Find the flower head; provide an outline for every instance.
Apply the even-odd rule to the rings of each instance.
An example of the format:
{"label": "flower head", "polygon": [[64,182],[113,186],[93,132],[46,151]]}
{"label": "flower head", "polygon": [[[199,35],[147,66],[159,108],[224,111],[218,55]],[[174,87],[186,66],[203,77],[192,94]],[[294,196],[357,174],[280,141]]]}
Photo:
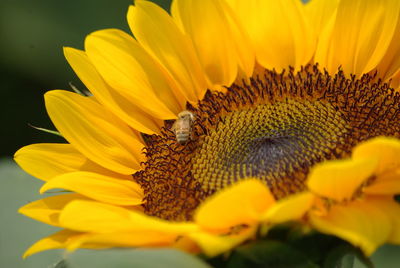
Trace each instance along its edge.
{"label": "flower head", "polygon": [[[361,247],[369,254],[389,237],[398,242],[393,226],[400,221],[377,208],[386,204],[397,211],[399,206],[390,198],[397,192],[389,190],[392,185],[398,186],[398,162],[394,163],[396,138],[400,138],[400,96],[397,90],[400,66],[398,41],[400,5],[398,1],[331,1],[313,0],[305,5],[299,1],[173,0],[170,15],[152,2],[138,0],[128,10],[128,22],[134,37],[117,29],[100,30],[87,36],[84,50],[64,47],[64,53],[71,66],[90,92],[90,97],[57,89],[45,94],[46,108],[52,121],[67,143],[63,144],[33,144],[20,149],[14,156],[18,164],[29,173],[45,181],[41,193],[58,187],[72,192],[45,198],[22,207],[20,212],[32,218],[64,229],[39,241],[28,250],[26,255],[52,248],[156,247],[171,246],[194,252],[201,250],[210,255],[216,255],[255,237],[259,226],[269,227],[286,221],[307,219],[317,229],[343,238]],[[376,239],[363,232],[359,237],[351,214],[366,215],[368,209],[377,214],[376,223],[386,223],[385,227]],[[179,121],[186,136],[185,141],[177,141],[176,122],[184,110],[192,116],[184,122]],[[381,139],[382,145],[363,145],[365,141],[378,136],[392,136],[393,140]],[[365,230],[376,236],[374,230]]]}
{"label": "flower head", "polygon": [[319,230],[341,237],[360,247],[369,255],[373,253],[377,247],[387,242],[399,244],[399,219],[400,205],[395,201],[394,196],[400,193],[400,163],[397,156],[400,152],[400,140],[389,138],[376,138],[360,144],[353,151],[351,158],[318,165],[311,171],[307,183],[309,189],[315,196],[314,207],[309,211],[310,223]]}

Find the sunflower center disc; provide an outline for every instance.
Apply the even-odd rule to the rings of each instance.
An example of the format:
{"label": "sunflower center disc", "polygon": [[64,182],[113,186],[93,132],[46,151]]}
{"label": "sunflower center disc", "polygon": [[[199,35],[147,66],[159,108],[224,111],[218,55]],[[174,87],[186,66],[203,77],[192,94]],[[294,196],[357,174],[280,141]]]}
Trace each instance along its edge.
{"label": "sunflower center disc", "polygon": [[343,142],[343,136],[347,130],[346,123],[339,113],[330,104],[317,101],[287,99],[273,104],[263,104],[255,107],[233,112],[224,116],[214,129],[205,138],[198,152],[194,157],[193,162],[192,174],[202,185],[204,190],[208,192],[220,189],[240,179],[251,176],[259,178],[265,182],[277,197],[282,197],[290,193],[296,192],[302,189],[304,177],[298,174],[306,174],[306,169],[322,159],[326,159],[328,155],[339,143]]}
{"label": "sunflower center disc", "polygon": [[234,84],[225,93],[209,91],[196,107],[187,107],[195,116],[190,140],[185,144],[178,143],[172,129],[173,121],[166,121],[161,135],[146,136],[146,160],[143,170],[132,175],[144,190],[145,195],[143,207],[147,214],[170,220],[181,221],[191,219],[195,210],[207,196],[239,180],[251,176],[258,178],[268,185],[275,198],[281,198],[304,189],[304,183],[311,168],[317,163],[327,160],[349,157],[354,146],[363,141],[380,135],[400,137],[400,94],[372,75],[367,74],[360,78],[348,77],[340,70],[333,76],[326,72],[321,72],[317,66],[310,65],[295,73],[292,68],[281,73],[267,70],[252,77],[248,83]]}

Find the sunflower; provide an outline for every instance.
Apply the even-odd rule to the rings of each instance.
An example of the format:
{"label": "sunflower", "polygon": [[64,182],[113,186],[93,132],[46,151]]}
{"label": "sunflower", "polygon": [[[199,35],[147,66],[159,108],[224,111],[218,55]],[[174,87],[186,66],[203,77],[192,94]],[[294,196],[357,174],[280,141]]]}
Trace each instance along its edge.
{"label": "sunflower", "polygon": [[[33,244],[24,256],[52,248],[161,247],[169,246],[214,256],[256,237],[260,226],[267,230],[273,225],[292,220],[304,221],[322,232],[336,235],[361,247],[368,254],[385,241],[400,242],[393,230],[400,221],[377,208],[388,205],[393,212],[400,210],[392,197],[398,193],[398,163],[394,160],[400,135],[400,96],[398,92],[400,73],[400,2],[395,0],[375,1],[348,0],[334,1],[312,0],[304,5],[300,1],[176,0],[172,2],[171,15],[151,2],[138,0],[129,9],[127,17],[133,36],[116,29],[101,30],[87,36],[84,51],[68,47],[64,48],[66,60],[91,93],[87,96],[62,90],[54,90],[45,94],[46,109],[54,125],[67,142],[63,144],[33,144],[20,149],[15,155],[16,162],[30,174],[45,181],[41,192],[61,188],[68,192],[33,202],[21,208],[20,212],[29,217],[64,229]],[[368,234],[357,232],[357,222],[368,215],[367,207],[381,216],[374,219]],[[369,139],[386,135],[396,150],[386,147],[386,137],[380,143],[367,146]],[[369,239],[378,224],[386,225],[378,239]],[[177,142],[177,134],[185,134],[185,140]],[[182,111],[191,116],[182,117]]]}
{"label": "sunflower", "polygon": [[335,235],[349,241],[363,250],[368,255],[372,254],[378,246],[388,242],[400,244],[400,206],[393,198],[395,194],[400,194],[400,162],[397,156],[400,152],[400,140],[391,138],[379,137],[358,144],[354,149],[350,158],[329,161],[315,165],[311,170],[306,182],[308,190],[291,196],[280,201],[278,205],[266,212],[265,219],[276,222],[283,221],[282,216],[284,210],[300,207],[310,225],[322,232]]}
{"label": "sunflower", "polygon": [[[354,150],[351,159],[334,161],[328,164],[315,167],[310,174],[307,182],[309,189],[317,195],[315,199],[315,207],[309,214],[311,224],[321,231],[339,236],[361,247],[367,255],[372,254],[378,246],[388,242],[400,244],[400,205],[394,200],[393,196],[400,193],[400,163],[397,157],[400,152],[400,141],[386,138],[376,138],[358,145]],[[337,175],[340,170],[346,170],[346,174]],[[321,181],[321,177],[325,177],[325,181]]]}

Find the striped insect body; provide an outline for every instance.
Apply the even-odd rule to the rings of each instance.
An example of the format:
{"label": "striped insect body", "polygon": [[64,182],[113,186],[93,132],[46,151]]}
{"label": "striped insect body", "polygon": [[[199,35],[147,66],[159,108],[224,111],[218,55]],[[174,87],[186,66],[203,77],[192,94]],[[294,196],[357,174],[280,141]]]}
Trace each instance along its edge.
{"label": "striped insect body", "polygon": [[177,142],[181,144],[186,144],[191,138],[192,140],[192,128],[195,118],[194,114],[191,112],[186,110],[184,111],[183,111],[178,114],[178,118],[174,123],[172,127],[173,132],[175,133]]}

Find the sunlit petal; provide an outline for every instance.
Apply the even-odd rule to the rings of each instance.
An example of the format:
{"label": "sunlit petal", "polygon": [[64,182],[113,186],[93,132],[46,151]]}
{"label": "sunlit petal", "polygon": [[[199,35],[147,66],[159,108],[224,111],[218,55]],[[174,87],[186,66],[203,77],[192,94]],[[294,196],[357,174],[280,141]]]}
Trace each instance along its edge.
{"label": "sunlit petal", "polygon": [[45,250],[54,249],[65,248],[68,243],[72,241],[72,240],[84,235],[86,235],[81,233],[68,230],[63,230],[44,238],[38,241],[34,244],[24,253],[23,258],[25,258],[31,255]]}
{"label": "sunlit petal", "polygon": [[400,140],[394,138],[386,137],[379,137],[377,138],[371,139],[356,146],[353,152],[352,157],[355,159],[360,159],[372,157],[378,159],[378,166],[376,172],[378,174],[395,169],[400,168]]}
{"label": "sunlit petal", "polygon": [[84,155],[96,163],[116,172],[124,174],[131,174],[135,171],[140,169],[140,163],[144,158],[141,151],[143,147],[142,141],[122,122],[116,117],[90,98],[81,96],[77,94],[65,91],[58,90],[54,90],[45,94],[46,107],[50,117],[55,126],[70,143],[79,151]]}
{"label": "sunlit petal", "polygon": [[329,161],[315,166],[310,173],[307,180],[307,187],[313,192],[319,195],[333,199],[338,201],[342,201],[346,199],[351,199],[356,190],[360,187],[362,183],[368,179],[373,174],[376,169],[377,163],[376,159],[366,159]]}
{"label": "sunlit petal", "polygon": [[290,196],[286,198],[282,199],[277,202],[269,209],[267,211],[263,216],[267,223],[281,223],[286,221],[297,220],[304,216],[306,212],[310,209],[313,203],[314,199],[314,195],[308,192],[304,192],[299,194]]}
{"label": "sunlit petal", "polygon": [[[240,67],[248,76],[253,72],[254,60],[254,54],[246,34],[234,15],[224,1],[216,0],[195,1],[191,0],[177,0],[172,2],[171,12],[174,19],[184,32],[191,37],[195,48],[204,71],[211,85],[221,85],[230,86],[235,80]],[[241,40],[239,43],[235,40]]]}
{"label": "sunlit petal", "polygon": [[56,177],[44,184],[40,191],[42,193],[50,189],[60,188],[72,191],[102,202],[118,205],[125,206],[138,205],[143,203],[143,192],[140,186],[132,180],[122,180],[120,179],[89,172],[71,172]]}
{"label": "sunlit petal", "polygon": [[382,246],[388,238],[392,230],[391,222],[386,214],[375,206],[374,205],[361,202],[355,202],[345,206],[333,206],[326,216],[317,216],[312,213],[310,215],[311,224],[320,231],[329,234],[335,235],[359,247],[368,255],[372,254],[378,246]]}
{"label": "sunlit petal", "polygon": [[74,48],[64,47],[64,55],[75,72],[82,81],[96,98],[100,102],[133,128],[141,132],[149,134],[160,133],[161,121],[154,118],[143,110],[139,106],[122,95],[116,90],[110,87],[104,80],[90,61],[85,52]]}
{"label": "sunlit petal", "polygon": [[65,206],[65,205],[74,200],[84,200],[88,199],[81,195],[73,193],[74,194],[65,194],[54,196],[49,197],[32,202],[20,208],[18,211],[20,213],[36,220],[52,225],[59,226],[58,218],[61,211]]}
{"label": "sunlit petal", "polygon": [[145,1],[135,1],[135,6],[130,6],[127,17],[130,27],[135,37],[141,45],[151,53],[169,72],[176,82],[180,91],[189,102],[196,103],[198,99],[203,97],[207,87],[204,73],[198,59],[192,43],[188,36],[184,35],[173,21],[166,11],[151,2]]}
{"label": "sunlit petal", "polygon": [[106,204],[97,202],[85,201],[76,201],[70,203],[65,207],[60,216],[60,223],[67,228],[82,231],[105,233],[109,233],[119,231],[155,231],[176,234],[182,234],[187,232],[194,231],[198,229],[194,224],[188,223],[178,223],[170,222],[153,217],[147,216],[140,212]]}
{"label": "sunlit petal", "polygon": [[122,31],[114,29],[96,31],[89,35],[85,41],[85,51],[91,61],[106,82],[128,100],[141,108],[148,113],[157,118],[162,119],[174,119],[179,112],[184,108],[182,103],[176,98],[174,85],[171,79],[161,65],[156,62],[135,40],[135,39]]}
{"label": "sunlit petal", "polygon": [[252,0],[248,1],[232,0],[227,0],[237,14],[244,28],[248,33],[251,41],[256,53],[256,58],[259,64],[266,68],[275,69],[279,71],[290,66],[297,68],[308,63],[313,55],[316,42],[315,36],[308,20],[304,13],[301,1],[293,0],[282,1],[266,0]]}
{"label": "sunlit petal", "polygon": [[254,236],[255,234],[256,228],[248,228],[244,230],[237,234],[223,235],[216,235],[205,232],[195,232],[187,235],[196,242],[202,249],[207,256],[212,257],[227,251],[240,244],[246,240]]}
{"label": "sunlit petal", "polygon": [[241,224],[251,224],[257,222],[260,218],[261,214],[273,204],[275,203],[274,198],[266,186],[261,181],[254,179],[247,179],[223,190],[212,196],[200,205],[194,217],[195,222],[204,228],[211,229],[224,229]]}
{"label": "sunlit petal", "polygon": [[399,15],[400,6],[400,2],[396,0],[387,0],[383,1],[375,0],[371,1],[353,0],[342,0],[339,3],[335,19],[332,26],[324,29],[326,35],[331,36],[326,40],[320,40],[316,54],[315,61],[332,73],[336,72],[340,66],[347,74],[354,73],[358,75],[369,72],[379,64],[386,52],[389,46],[395,31]]}

